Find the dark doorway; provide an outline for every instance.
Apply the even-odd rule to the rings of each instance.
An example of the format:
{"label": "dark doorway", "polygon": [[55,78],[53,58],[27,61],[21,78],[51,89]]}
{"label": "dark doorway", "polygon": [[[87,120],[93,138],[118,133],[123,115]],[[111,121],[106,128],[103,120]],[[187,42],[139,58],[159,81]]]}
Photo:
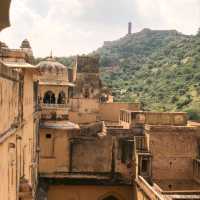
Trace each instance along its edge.
{"label": "dark doorway", "polygon": [[119,199],[111,195],[112,196],[109,196],[103,199],[104,200],[119,200]]}
{"label": "dark doorway", "polygon": [[65,104],[66,103],[66,99],[65,94],[62,90],[59,94],[58,98],[58,102],[56,103],[61,104]]}

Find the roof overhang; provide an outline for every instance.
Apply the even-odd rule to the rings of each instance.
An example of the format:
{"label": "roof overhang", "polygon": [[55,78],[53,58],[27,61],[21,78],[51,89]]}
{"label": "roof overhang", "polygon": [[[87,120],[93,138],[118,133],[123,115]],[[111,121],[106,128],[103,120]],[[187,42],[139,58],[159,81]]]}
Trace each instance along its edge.
{"label": "roof overhang", "polygon": [[58,86],[62,86],[75,87],[75,84],[70,82],[66,82],[56,81],[41,81],[40,79],[39,84],[39,85],[43,85]]}
{"label": "roof overhang", "polygon": [[1,0],[0,3],[0,31],[5,28],[9,26],[10,26],[10,24],[9,13],[11,0]]}
{"label": "roof overhang", "polygon": [[3,65],[9,68],[14,69],[23,69],[32,71],[34,74],[40,74],[36,66],[30,64],[25,62],[12,62],[4,61],[0,61]]}

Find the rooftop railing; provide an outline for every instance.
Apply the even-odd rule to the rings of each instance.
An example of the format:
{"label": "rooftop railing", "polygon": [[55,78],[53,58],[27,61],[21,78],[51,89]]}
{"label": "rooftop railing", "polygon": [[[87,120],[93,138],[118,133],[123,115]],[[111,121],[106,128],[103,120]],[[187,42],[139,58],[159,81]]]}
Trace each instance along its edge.
{"label": "rooftop railing", "polygon": [[56,108],[66,109],[70,107],[69,104],[41,104],[42,109],[56,109],[54,108],[58,109]]}
{"label": "rooftop railing", "polygon": [[152,112],[138,111],[124,110],[120,110],[120,120],[121,122],[125,122],[131,124],[131,126],[135,126],[147,124],[152,125],[165,125],[182,126],[186,126],[187,124],[187,114],[183,112]]}

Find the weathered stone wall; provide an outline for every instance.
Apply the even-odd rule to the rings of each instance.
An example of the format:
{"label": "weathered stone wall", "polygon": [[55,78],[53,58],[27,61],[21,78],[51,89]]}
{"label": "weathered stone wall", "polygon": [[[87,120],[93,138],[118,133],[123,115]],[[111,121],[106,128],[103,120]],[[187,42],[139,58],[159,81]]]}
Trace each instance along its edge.
{"label": "weathered stone wall", "polygon": [[0,116],[0,122],[1,120],[0,127],[0,134],[2,134],[10,128],[12,124],[16,123],[19,119],[18,120],[19,114],[19,75],[15,72],[14,71],[7,68],[0,64],[0,109],[2,114]]}
{"label": "weathered stone wall", "polygon": [[78,56],[76,62],[77,72],[80,73],[99,73],[99,57],[83,56]]}
{"label": "weathered stone wall", "polygon": [[[2,162],[0,162],[0,171],[1,179],[4,184],[0,184],[0,199],[18,199],[21,191],[20,187],[21,182],[20,181],[22,177],[30,184],[30,196],[31,192],[31,187],[35,192],[36,180],[37,163],[36,158],[36,137],[37,131],[34,127],[38,122],[37,116],[33,113],[35,112],[34,108],[35,104],[33,100],[33,75],[31,70],[19,70],[19,72],[9,69],[1,64],[0,69],[0,109],[2,114],[0,118],[1,122],[0,127],[0,152],[2,156]],[[15,51],[5,59],[14,62],[22,58],[18,58],[21,54]]]}
{"label": "weathered stone wall", "polygon": [[[47,129],[40,129],[40,141],[41,147],[40,145],[41,150],[40,155],[40,173],[55,173],[56,171],[73,172],[82,172],[80,173],[89,172],[111,172],[112,148],[112,138],[105,138],[101,139],[96,137],[89,137],[89,135],[85,138],[80,136],[85,134],[83,133],[79,133],[79,137],[77,137],[77,133],[73,135],[70,134],[70,132]],[[47,134],[51,134],[51,138],[47,138]],[[90,159],[88,159],[88,155],[90,155]],[[64,154],[60,152],[66,152]]]}
{"label": "weathered stone wall", "polygon": [[58,171],[69,172],[69,162],[70,154],[69,156],[70,151],[69,144],[69,136],[68,136],[66,131],[60,130],[62,131],[57,130],[57,131],[50,129],[40,129],[40,162],[39,171],[42,173],[52,173]]}
{"label": "weathered stone wall", "polygon": [[169,179],[193,179],[193,161],[198,155],[198,142],[200,138],[199,132],[200,130],[198,128],[186,127],[178,127],[162,126],[160,127],[147,127],[146,134],[149,135],[149,148],[152,155],[152,178],[160,180]]}
{"label": "weathered stone wall", "polygon": [[75,83],[76,85],[74,89],[74,97],[77,98],[88,98],[99,99],[100,95],[101,85],[100,77],[99,74],[93,73],[79,73],[78,72],[76,81]]}
{"label": "weathered stone wall", "polygon": [[98,100],[100,96],[102,84],[101,83],[99,71],[99,57],[93,57],[83,56],[79,57],[78,55],[76,62],[76,64],[74,67],[74,74],[75,86],[73,94],[75,98],[79,98],[96,99]]}
{"label": "weathered stone wall", "polygon": [[[167,113],[167,112],[162,113],[146,112],[144,113],[145,117],[145,124],[156,125],[168,125],[183,126],[187,125],[187,114],[182,112]],[[143,118],[142,113],[140,117],[139,115],[139,119],[143,120]]]}
{"label": "weathered stone wall", "polygon": [[73,199],[74,200],[89,200],[87,199],[96,200],[103,200],[111,195],[119,200],[129,200],[133,199],[133,194],[132,187],[128,186],[94,186],[84,185],[78,186],[80,185],[74,186],[69,186],[71,185],[67,186],[50,186],[49,188],[48,195],[48,199],[51,200],[56,200],[59,195],[59,200]]}
{"label": "weathered stone wall", "polygon": [[19,116],[20,112],[19,107],[19,74],[14,71],[7,68],[0,63],[0,109],[1,113],[0,118],[1,123],[0,124],[0,150],[1,156],[0,169],[0,173],[1,179],[3,184],[0,184],[0,199],[16,199],[16,189],[20,179],[16,179],[17,168],[16,161],[17,160],[16,153],[16,139],[15,134],[17,134],[21,131],[16,129],[19,124]]}
{"label": "weathered stone wall", "polygon": [[100,116],[101,120],[106,121],[114,122],[118,122],[119,121],[120,111],[120,110],[125,109],[123,110],[139,111],[140,109],[140,104],[136,103],[104,103],[100,104]]}
{"label": "weathered stone wall", "polygon": [[[73,141],[72,148],[72,172],[78,172],[85,173],[89,172],[98,173],[107,173],[111,172],[112,156],[112,154],[113,142],[111,137],[107,137],[100,139],[96,138],[92,139],[78,139]],[[88,159],[88,155],[90,155],[89,157]]]}
{"label": "weathered stone wall", "polygon": [[93,123],[97,121],[98,121],[98,114],[96,113],[83,113],[73,112],[69,111],[69,120],[75,123],[80,124],[86,124]]}
{"label": "weathered stone wall", "polygon": [[0,162],[0,174],[1,180],[3,184],[0,184],[0,199],[10,199],[14,200],[17,198],[16,195],[16,190],[18,183],[19,185],[19,180],[16,179],[17,168],[16,163],[17,158],[16,157],[16,144],[15,135],[13,135],[6,140],[6,142],[0,144],[1,161]]}
{"label": "weathered stone wall", "polygon": [[99,115],[99,104],[98,100],[94,99],[71,99],[70,102],[69,120],[75,123],[82,124],[93,123],[97,121],[98,121]]}
{"label": "weathered stone wall", "polygon": [[186,126],[187,124],[187,114],[183,112],[151,112],[135,111],[125,110],[121,110],[120,113],[120,124],[124,126],[125,127],[130,127],[128,128],[139,126],[143,126],[144,124],[155,125],[163,125],[182,126]]}
{"label": "weathered stone wall", "polygon": [[99,101],[96,99],[70,99],[70,109],[72,112],[85,113],[83,114],[90,113],[98,113],[100,108],[99,107]]}
{"label": "weathered stone wall", "polygon": [[[132,179],[132,173],[131,154],[133,157],[133,142],[130,146],[125,146],[129,140],[132,141],[133,137],[131,130],[118,129],[109,129],[107,133],[105,128],[102,123],[95,123],[85,126],[81,126],[81,130],[64,130],[41,128],[40,131],[40,171],[41,175],[50,175],[54,174],[58,172],[65,173],[78,173],[83,176],[87,174],[99,175],[100,174],[110,174],[110,178],[112,179],[112,175],[116,173],[121,174],[120,179],[126,182],[126,183],[130,183]],[[65,152],[64,154],[60,152]]]}

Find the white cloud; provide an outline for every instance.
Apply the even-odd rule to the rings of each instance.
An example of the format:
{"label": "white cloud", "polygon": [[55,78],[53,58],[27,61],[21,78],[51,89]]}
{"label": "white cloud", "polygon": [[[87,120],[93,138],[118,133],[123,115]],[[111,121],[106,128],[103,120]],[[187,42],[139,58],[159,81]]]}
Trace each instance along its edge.
{"label": "white cloud", "polygon": [[111,40],[116,39],[126,34],[128,21],[133,20],[134,22],[134,30],[136,31],[142,28],[147,27],[154,29],[177,29],[180,31],[188,34],[195,33],[200,25],[200,0],[108,0],[44,0],[40,1],[30,0],[13,0],[11,8],[11,27],[6,29],[0,33],[0,39],[4,41],[10,46],[15,48],[19,46],[21,42],[24,38],[28,38],[32,44],[34,52],[36,56],[47,56],[52,48],[55,56],[63,56],[81,53],[87,53],[101,46],[104,40]]}
{"label": "white cloud", "polygon": [[194,34],[200,26],[200,1],[198,0],[136,0],[136,5],[138,9],[138,13],[140,20],[140,22],[142,26],[146,26],[158,29],[176,29],[186,34]]}

